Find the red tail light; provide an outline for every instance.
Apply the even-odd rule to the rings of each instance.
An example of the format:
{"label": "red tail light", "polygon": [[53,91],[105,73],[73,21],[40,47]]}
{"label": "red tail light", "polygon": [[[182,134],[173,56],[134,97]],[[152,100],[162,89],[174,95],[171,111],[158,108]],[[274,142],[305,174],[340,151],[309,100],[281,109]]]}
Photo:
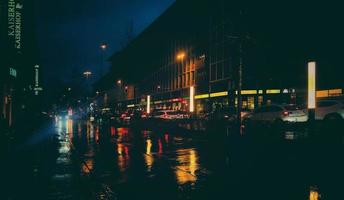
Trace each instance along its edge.
{"label": "red tail light", "polygon": [[284,111],[283,114],[283,116],[289,116],[289,112],[288,111]]}

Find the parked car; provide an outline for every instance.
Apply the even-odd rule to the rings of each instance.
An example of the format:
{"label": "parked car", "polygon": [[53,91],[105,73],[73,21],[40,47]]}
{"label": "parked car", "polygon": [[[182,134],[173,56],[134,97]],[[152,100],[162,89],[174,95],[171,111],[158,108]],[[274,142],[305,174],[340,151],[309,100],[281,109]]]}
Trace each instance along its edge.
{"label": "parked car", "polygon": [[155,111],[151,114],[151,118],[160,119],[171,120],[182,119],[187,118],[187,116],[186,112],[173,110],[157,110],[159,111]]}
{"label": "parked car", "polygon": [[318,120],[326,120],[324,121],[334,120],[339,121],[344,119],[344,100],[340,101],[341,100],[321,100],[317,102],[317,106],[315,110],[315,119]]}
{"label": "parked car", "polygon": [[300,107],[295,105],[280,105],[274,104],[272,105],[262,106],[258,108],[253,112],[249,114],[247,114],[244,118],[244,122],[259,122],[267,124],[267,123],[270,124],[274,123],[279,124],[285,122],[305,122],[308,120],[308,116],[306,112]]}
{"label": "parked car", "polygon": [[[227,108],[229,109],[225,109],[217,110],[213,112],[204,114],[202,117],[202,119],[209,120],[221,121],[222,120],[235,122],[237,118],[237,113],[236,115],[237,110],[234,108]],[[242,119],[247,115],[251,113],[251,110],[245,109],[244,108],[241,112],[241,117]]]}
{"label": "parked car", "polygon": [[134,113],[130,110],[128,111],[123,112],[120,116],[120,120],[123,121],[130,121],[130,120],[134,115]]}

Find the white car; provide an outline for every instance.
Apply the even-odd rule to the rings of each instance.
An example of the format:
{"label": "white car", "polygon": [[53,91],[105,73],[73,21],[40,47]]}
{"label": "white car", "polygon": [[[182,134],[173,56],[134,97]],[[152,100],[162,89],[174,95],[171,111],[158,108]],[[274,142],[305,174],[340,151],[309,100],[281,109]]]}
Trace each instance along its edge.
{"label": "white car", "polygon": [[335,100],[321,100],[317,102],[317,106],[315,110],[315,119],[318,120],[343,120],[344,118],[344,99],[343,101]]}
{"label": "white car", "polygon": [[250,121],[267,123],[284,122],[306,122],[308,119],[306,112],[297,106],[295,105],[277,105],[273,105],[261,106],[261,107],[257,109],[253,112],[249,114],[248,114],[244,117],[244,121]]}

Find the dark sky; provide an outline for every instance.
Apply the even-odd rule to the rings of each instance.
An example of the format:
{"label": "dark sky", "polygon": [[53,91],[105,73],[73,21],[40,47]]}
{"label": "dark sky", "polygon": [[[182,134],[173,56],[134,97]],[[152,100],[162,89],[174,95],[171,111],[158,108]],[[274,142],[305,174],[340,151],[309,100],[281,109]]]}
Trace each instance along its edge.
{"label": "dark sky", "polygon": [[133,24],[133,32],[136,36],[151,23],[175,1],[173,0],[37,0],[38,4],[36,9],[37,13],[38,45],[40,52],[40,62],[45,70],[45,79],[48,87],[58,80],[67,80],[74,75],[88,69],[92,70],[96,76],[94,76],[95,79],[99,77],[99,68],[101,64],[101,52],[99,45],[104,42],[108,43],[108,48],[105,53],[105,57],[109,57],[112,53],[121,49],[122,44],[126,37],[128,28]]}

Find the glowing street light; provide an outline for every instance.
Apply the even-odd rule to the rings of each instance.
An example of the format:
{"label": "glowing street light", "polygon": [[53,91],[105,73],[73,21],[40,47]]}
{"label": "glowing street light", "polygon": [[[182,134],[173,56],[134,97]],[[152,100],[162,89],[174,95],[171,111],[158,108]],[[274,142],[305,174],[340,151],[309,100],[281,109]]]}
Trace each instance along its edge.
{"label": "glowing street light", "polygon": [[151,96],[149,95],[147,95],[147,104],[146,111],[148,115],[150,112],[150,108]]}
{"label": "glowing street light", "polygon": [[107,49],[107,45],[105,44],[101,44],[100,47],[102,50],[106,50]]}
{"label": "glowing street light", "polygon": [[118,81],[117,79],[117,84],[119,84],[119,86],[122,82],[123,81],[119,79]]}
{"label": "glowing street light", "polygon": [[179,54],[178,52],[177,59],[178,60],[183,60],[185,57],[185,53],[184,52],[180,52]]}
{"label": "glowing street light", "polygon": [[314,120],[315,116],[316,100],[316,62],[309,62],[308,65],[308,114],[309,120]]}
{"label": "glowing street light", "polygon": [[190,96],[189,100],[190,100],[189,104],[190,104],[189,110],[190,112],[194,112],[194,86],[191,86],[190,89]]}
{"label": "glowing street light", "polygon": [[84,74],[83,75],[87,76],[86,77],[86,78],[90,78],[88,77],[92,75],[92,72],[90,71],[86,71],[82,73]]}

